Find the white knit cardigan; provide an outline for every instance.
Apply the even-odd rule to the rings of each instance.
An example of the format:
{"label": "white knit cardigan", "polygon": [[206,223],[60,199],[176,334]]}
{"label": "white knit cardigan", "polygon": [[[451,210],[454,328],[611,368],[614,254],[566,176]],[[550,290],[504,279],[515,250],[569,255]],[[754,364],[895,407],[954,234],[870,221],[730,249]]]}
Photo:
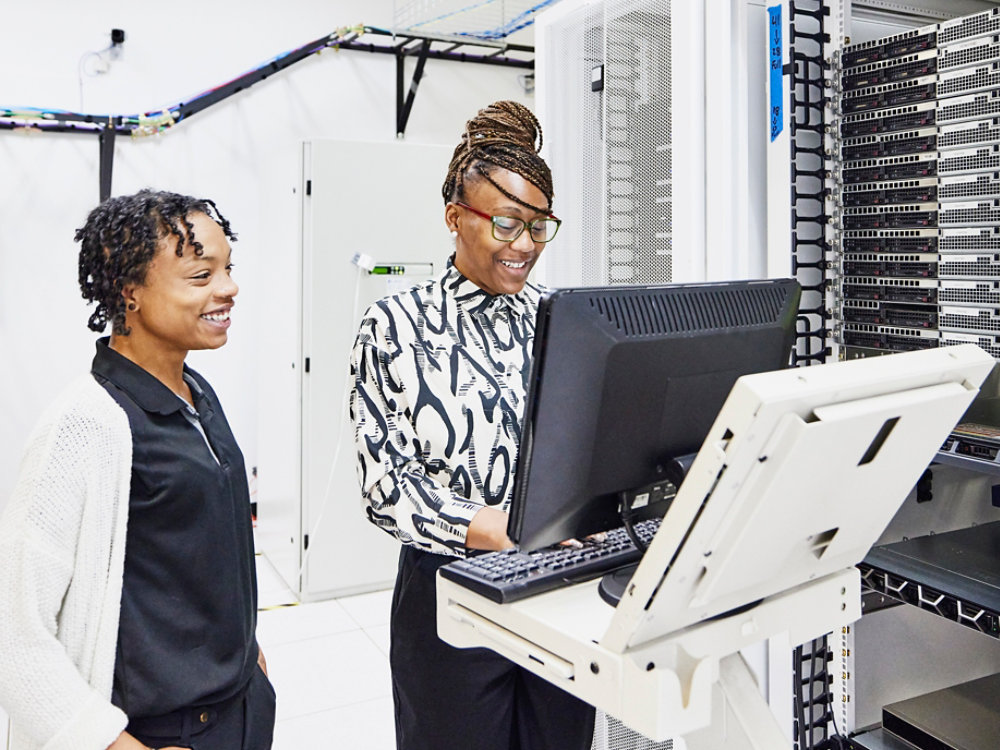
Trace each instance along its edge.
{"label": "white knit cardigan", "polygon": [[11,718],[11,750],[105,750],[125,728],[128,717],[110,702],[116,653],[131,472],[132,444],[127,414],[89,374],[75,383],[45,414],[29,440],[15,489],[0,519],[0,702]]}

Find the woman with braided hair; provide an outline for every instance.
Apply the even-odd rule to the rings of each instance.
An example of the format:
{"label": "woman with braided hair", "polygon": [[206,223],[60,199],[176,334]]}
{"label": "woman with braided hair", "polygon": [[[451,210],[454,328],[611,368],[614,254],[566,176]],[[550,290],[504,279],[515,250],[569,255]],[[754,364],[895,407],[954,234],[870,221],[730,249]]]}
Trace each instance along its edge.
{"label": "woman with braided hair", "polygon": [[589,750],[593,738],[594,709],[488,649],[455,649],[436,637],[435,575],[439,566],[479,550],[498,550],[512,546],[506,532],[540,290],[527,277],[561,222],[552,213],[553,188],[550,170],[538,153],[543,139],[538,121],[524,105],[501,100],[469,119],[443,184],[444,220],[455,241],[454,253],[439,278],[377,302],[364,315],[352,354],[351,416],[355,426],[358,474],[369,520],[403,543],[392,604],[390,657],[398,750]]}
{"label": "woman with braided hair", "polygon": [[11,717],[11,748],[18,750],[142,750],[150,747],[225,750],[266,750],[271,746],[275,701],[256,639],[256,578],[247,478],[242,457],[214,391],[201,375],[183,364],[189,350],[216,349],[226,343],[237,286],[231,277],[230,244],[235,236],[212,202],[172,193],[147,191],[109,199],[93,210],[75,237],[80,244],[79,279],[83,297],[97,305],[88,326],[98,332],[111,323],[111,337],[98,339],[91,372],[77,381],[45,414],[30,439],[14,493],[0,520],[0,703]]}

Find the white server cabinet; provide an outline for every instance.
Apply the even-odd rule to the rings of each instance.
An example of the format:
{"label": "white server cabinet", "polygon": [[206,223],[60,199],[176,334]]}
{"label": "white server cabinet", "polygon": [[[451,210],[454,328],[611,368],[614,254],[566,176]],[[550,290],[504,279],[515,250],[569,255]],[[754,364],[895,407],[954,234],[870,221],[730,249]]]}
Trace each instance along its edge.
{"label": "white server cabinet", "polygon": [[[319,140],[302,144],[300,285],[296,329],[286,333],[299,339],[295,360],[284,374],[284,386],[263,394],[270,412],[285,412],[286,436],[262,441],[258,535],[262,550],[301,601],[309,601],[391,587],[400,544],[366,520],[356,476],[354,443],[348,417],[349,355],[362,313],[372,302],[440,273],[453,249],[444,221],[440,190],[451,155],[450,146]],[[351,262],[356,253],[367,255],[378,265],[374,274]]]}
{"label": "white server cabinet", "polygon": [[764,44],[764,28],[750,28],[758,15],[745,0],[566,0],[538,17],[536,33],[537,111],[548,136],[544,153],[554,172],[557,213],[565,220],[558,252],[548,253],[539,264],[543,280],[554,286],[646,284],[764,276],[764,227],[751,216],[765,202],[760,160],[749,144],[764,128],[764,103],[754,94],[764,73],[748,63]]}
{"label": "white server cabinet", "polygon": [[697,144],[703,140],[703,85],[704,5],[666,0],[570,0],[539,16],[536,33],[537,111],[547,133],[545,156],[553,169],[556,191],[556,212],[565,220],[559,251],[542,257],[544,280],[554,286],[655,283],[704,278],[704,256],[693,249],[704,245],[704,163]]}

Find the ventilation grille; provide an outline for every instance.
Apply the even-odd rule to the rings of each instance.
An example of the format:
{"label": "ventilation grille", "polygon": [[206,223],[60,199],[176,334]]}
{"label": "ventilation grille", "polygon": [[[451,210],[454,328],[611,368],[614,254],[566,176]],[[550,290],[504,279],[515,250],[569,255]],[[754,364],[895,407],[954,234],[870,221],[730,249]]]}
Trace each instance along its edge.
{"label": "ventilation grille", "polygon": [[604,179],[605,208],[607,220],[601,251],[605,256],[594,271],[604,274],[601,284],[654,284],[672,281],[672,252],[673,222],[670,178],[672,174],[671,97],[671,20],[662,3],[608,2],[605,19],[605,131],[607,173]]}
{"label": "ventilation grille", "polygon": [[960,20],[943,23],[940,28],[937,38],[939,45],[945,45],[995,32],[1000,30],[1000,15],[997,8],[990,11],[971,15]]}
{"label": "ventilation grille", "polygon": [[686,289],[669,295],[638,292],[628,294],[595,296],[590,301],[608,321],[627,336],[641,336],[680,332],[690,332],[769,324],[778,319],[788,299],[787,287],[761,286],[727,289]]}
{"label": "ventilation grille", "polygon": [[937,96],[941,97],[969,93],[978,90],[993,88],[1000,84],[1000,71],[994,63],[989,66],[976,69],[968,73],[952,76],[949,73],[947,79],[942,75],[937,87]]}
{"label": "ventilation grille", "polygon": [[1000,230],[993,228],[981,228],[977,229],[950,229],[942,231],[939,245],[942,252],[983,251],[993,251],[1000,250]]}
{"label": "ventilation grille", "polygon": [[662,742],[656,742],[628,728],[618,719],[598,710],[596,716],[594,740],[592,746],[592,750],[673,750],[674,746],[673,740],[669,739]]}
{"label": "ventilation grille", "polygon": [[992,118],[987,120],[974,121],[956,126],[949,126],[941,129],[938,139],[939,147],[944,148],[995,141],[1000,140],[1000,119]]}
{"label": "ventilation grille", "polygon": [[1000,305],[1000,283],[991,280],[982,282],[964,281],[941,281],[938,296],[941,302],[961,303],[979,305]]}
{"label": "ventilation grille", "polygon": [[938,55],[938,68],[943,71],[962,67],[981,62],[996,60],[1000,53],[1000,46],[990,38],[985,38],[968,47],[961,45],[947,49],[940,49]]}
{"label": "ventilation grille", "polygon": [[959,345],[967,343],[974,343],[995,358],[1000,359],[1000,337],[984,334],[965,334],[945,331],[941,333],[941,346]]}
{"label": "ventilation grille", "polygon": [[995,169],[1000,166],[1000,147],[993,146],[978,149],[969,152],[963,151],[951,156],[942,155],[939,159],[938,166],[940,174],[948,174],[958,172],[979,170],[978,171]]}
{"label": "ventilation grille", "polygon": [[956,97],[938,105],[937,120],[940,123],[954,122],[968,119],[985,118],[994,115],[1000,114],[1000,99],[995,92],[986,92],[966,97]]}
{"label": "ventilation grille", "polygon": [[942,199],[964,198],[991,195],[1000,195],[1000,172],[991,173],[961,178],[945,178],[940,181],[939,194]]}

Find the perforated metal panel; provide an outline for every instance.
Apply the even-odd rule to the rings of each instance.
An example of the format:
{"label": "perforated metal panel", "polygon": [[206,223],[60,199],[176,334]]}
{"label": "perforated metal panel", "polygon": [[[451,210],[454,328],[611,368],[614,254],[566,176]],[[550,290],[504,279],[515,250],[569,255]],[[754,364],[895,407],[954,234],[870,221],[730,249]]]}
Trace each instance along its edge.
{"label": "perforated metal panel", "polygon": [[1000,250],[1000,229],[983,227],[979,228],[945,229],[941,231],[939,246],[942,252],[971,252],[994,251]]}
{"label": "perforated metal panel", "polygon": [[[607,61],[605,67],[607,174],[605,185],[608,221],[607,250],[608,284],[644,284],[672,281],[672,243],[673,225],[671,184],[672,166],[671,111],[671,23],[667,2],[618,3],[607,3],[605,32]],[[632,176],[622,179],[619,174]]]}
{"label": "perforated metal panel", "polygon": [[611,1],[603,3],[578,3],[573,12],[562,12],[559,22],[546,26],[546,33],[535,38],[546,47],[539,57],[538,86],[545,89],[539,115],[548,132],[546,155],[556,180],[556,213],[565,219],[561,236],[546,260],[546,283],[556,286],[590,286],[667,283],[674,280],[673,245],[674,226],[672,185],[673,169],[671,106],[671,17],[669,0]]}
{"label": "perforated metal panel", "polygon": [[592,750],[673,750],[674,746],[673,740],[667,740],[663,742],[655,742],[629,729],[617,719],[606,714],[602,711],[597,711],[595,735]]}

